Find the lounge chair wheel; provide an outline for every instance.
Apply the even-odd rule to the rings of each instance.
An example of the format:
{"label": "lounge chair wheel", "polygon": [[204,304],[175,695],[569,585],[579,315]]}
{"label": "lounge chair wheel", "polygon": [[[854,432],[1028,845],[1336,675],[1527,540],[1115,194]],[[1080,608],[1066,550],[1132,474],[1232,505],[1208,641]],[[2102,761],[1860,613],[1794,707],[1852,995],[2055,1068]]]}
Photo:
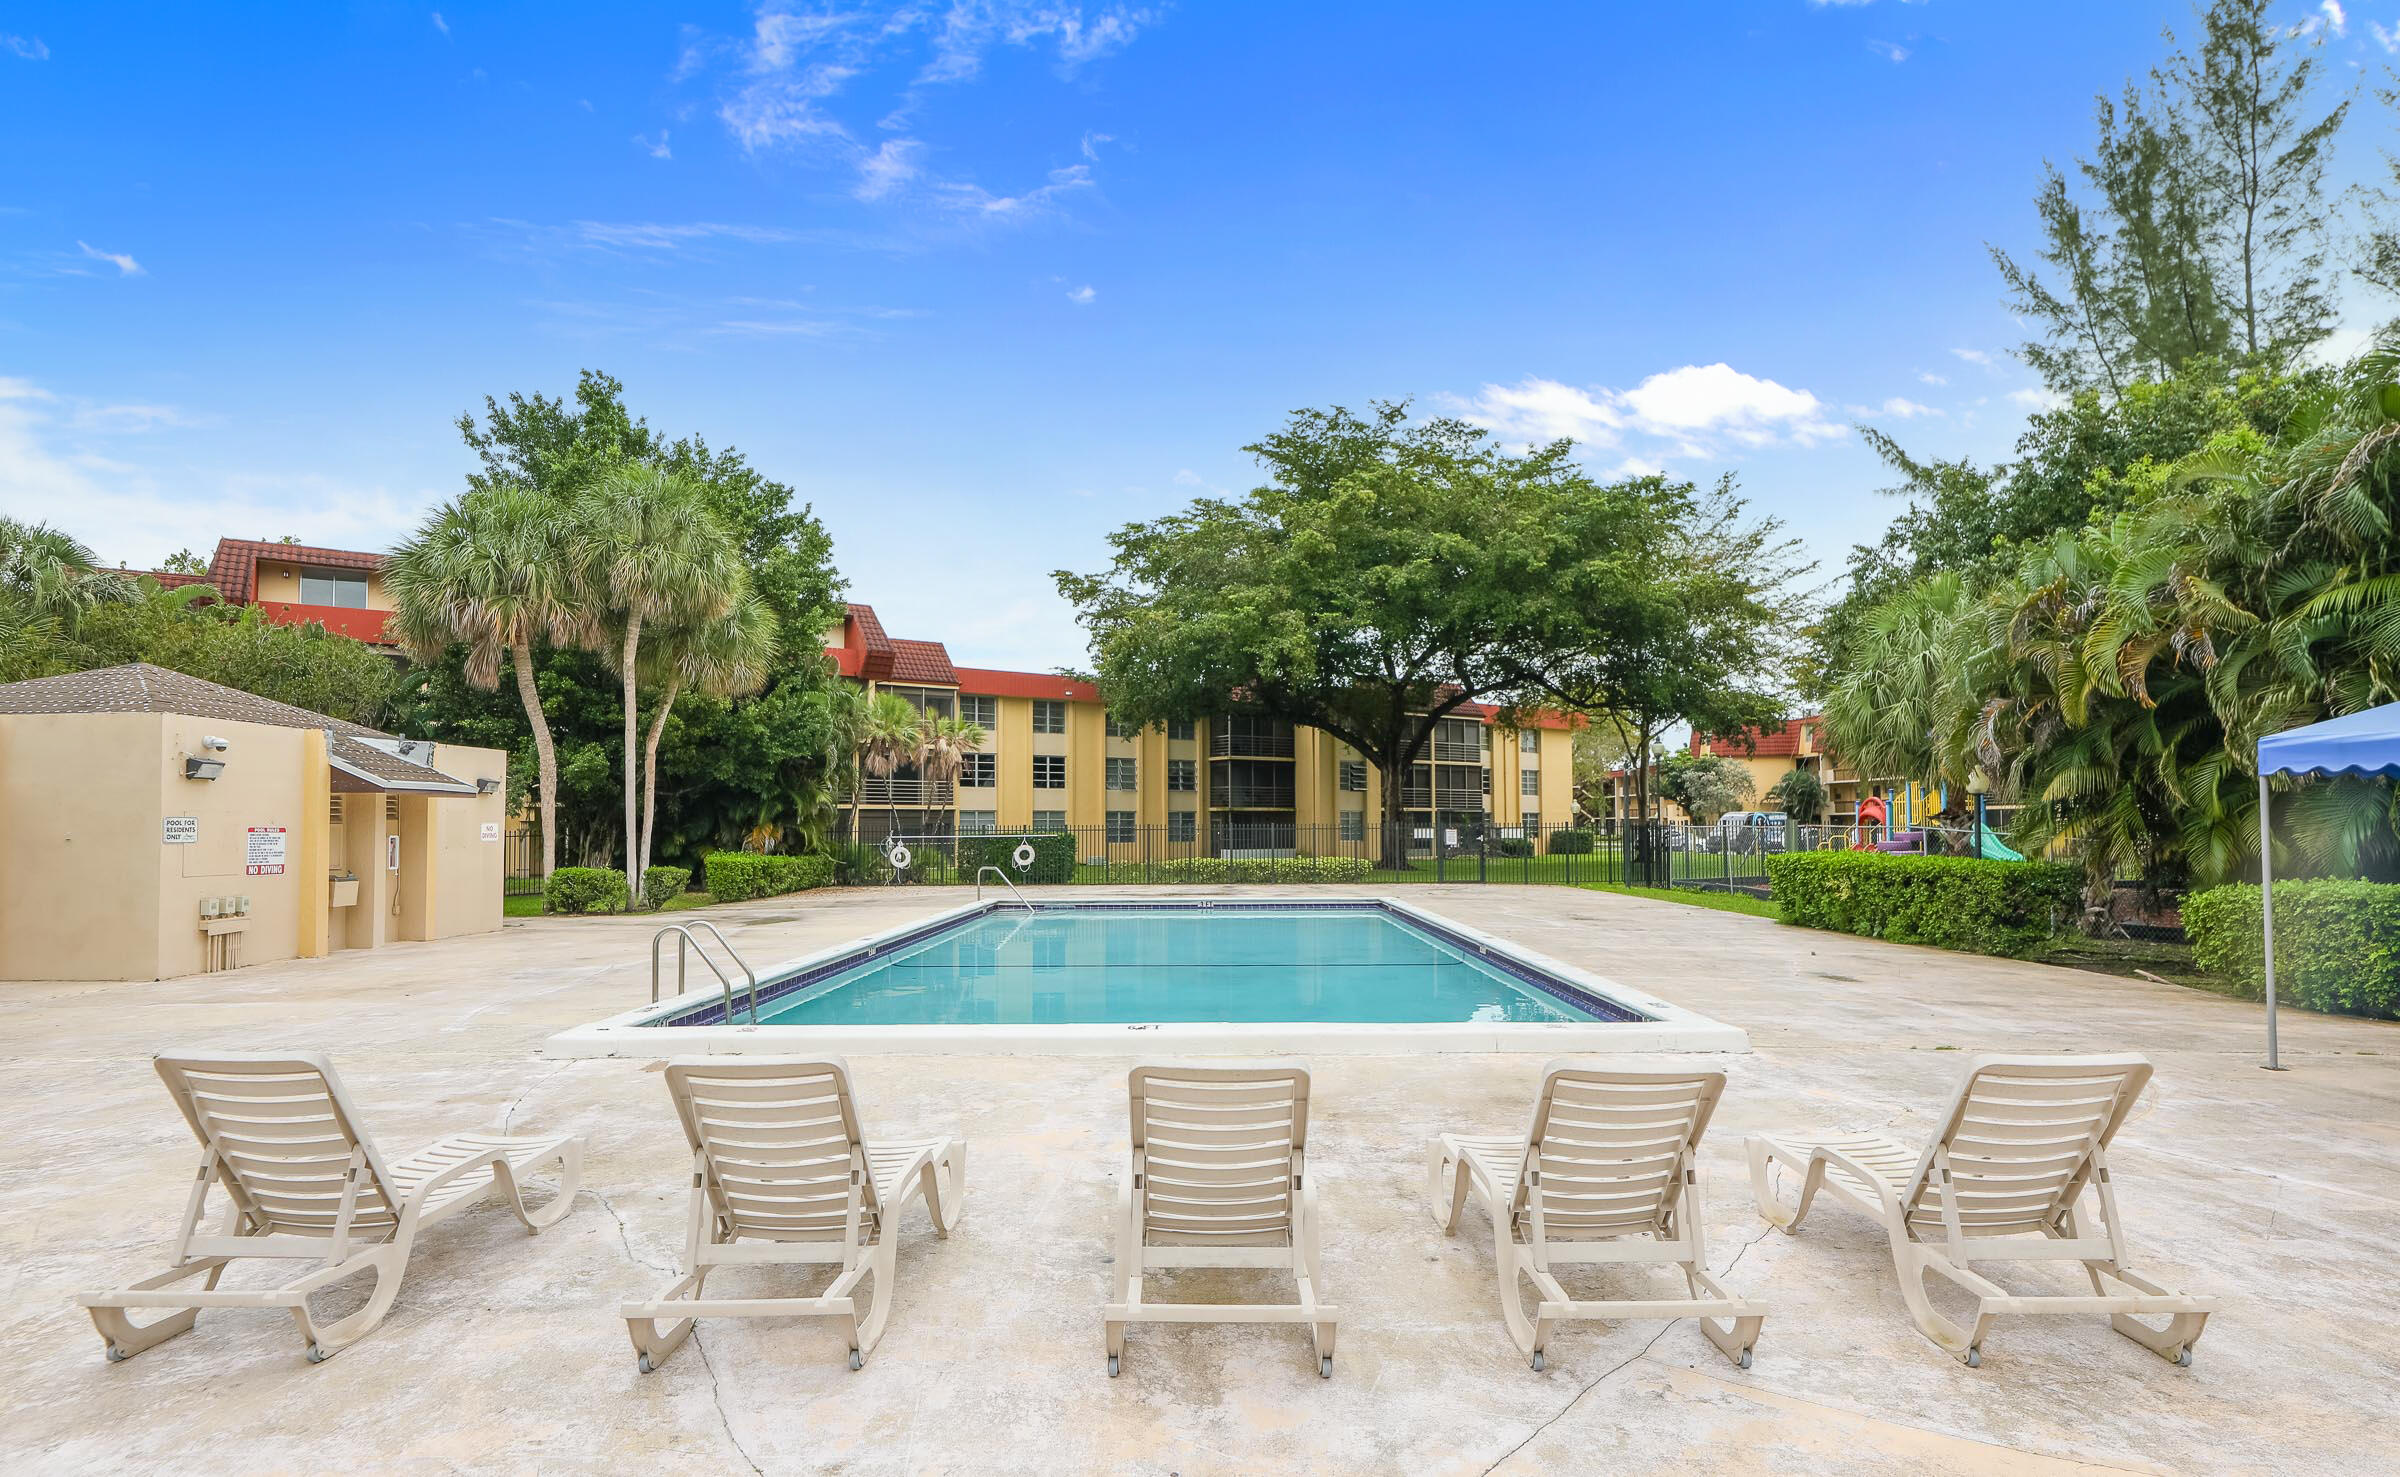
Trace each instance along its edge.
{"label": "lounge chair wheel", "polygon": [[112,1344],[106,1347],[105,1353],[107,1361],[111,1363],[122,1362],[132,1357],[130,1353],[119,1346]]}
{"label": "lounge chair wheel", "polygon": [[308,1348],[306,1356],[310,1363],[321,1363],[331,1357],[331,1351],[326,1350],[320,1344],[312,1343]]}
{"label": "lounge chair wheel", "polygon": [[637,1355],[637,1363],[640,1372],[645,1374],[653,1372],[656,1367],[647,1353]]}
{"label": "lounge chair wheel", "polygon": [[1970,1348],[1965,1355],[1965,1364],[1971,1368],[1978,1368],[1981,1364],[1980,1348]]}
{"label": "lounge chair wheel", "polygon": [[1546,1359],[1544,1351],[1535,1351],[1531,1359],[1531,1366],[1537,1373],[1546,1369]]}
{"label": "lounge chair wheel", "polygon": [[1329,1379],[1332,1372],[1332,1355],[1321,1356],[1319,1372],[1321,1378]]}
{"label": "lounge chair wheel", "polygon": [[2193,1363],[2193,1355],[2191,1350],[2187,1347],[2178,1351],[2174,1362],[2178,1367],[2189,1368]]}
{"label": "lounge chair wheel", "polygon": [[1752,1367],[1752,1351],[1744,1348],[1741,1352],[1737,1361],[1737,1367],[1746,1370]]}
{"label": "lounge chair wheel", "polygon": [[1107,1358],[1107,1372],[1110,1377],[1117,1377],[1120,1373],[1120,1356],[1111,1354]]}
{"label": "lounge chair wheel", "polygon": [[860,1350],[854,1348],[849,1352],[848,1365],[851,1370],[856,1371],[863,1368],[863,1356]]}

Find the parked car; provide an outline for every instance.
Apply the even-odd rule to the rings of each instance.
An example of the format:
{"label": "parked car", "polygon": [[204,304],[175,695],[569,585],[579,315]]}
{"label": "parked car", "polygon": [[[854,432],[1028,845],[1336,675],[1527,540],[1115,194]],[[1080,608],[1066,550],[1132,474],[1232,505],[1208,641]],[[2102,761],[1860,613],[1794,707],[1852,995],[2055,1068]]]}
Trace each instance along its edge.
{"label": "parked car", "polygon": [[1788,815],[1782,812],[1733,811],[1724,814],[1701,835],[1701,849],[1709,853],[1750,854],[1764,852],[1780,853],[1787,849],[1789,836]]}

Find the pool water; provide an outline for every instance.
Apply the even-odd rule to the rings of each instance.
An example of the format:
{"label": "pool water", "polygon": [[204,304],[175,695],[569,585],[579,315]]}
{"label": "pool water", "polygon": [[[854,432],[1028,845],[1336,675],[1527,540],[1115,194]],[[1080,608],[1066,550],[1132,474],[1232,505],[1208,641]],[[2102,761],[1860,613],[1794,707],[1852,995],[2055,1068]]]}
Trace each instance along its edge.
{"label": "pool water", "polygon": [[1380,1023],[1581,1022],[1640,1017],[1570,1003],[1587,997],[1560,982],[1555,995],[1487,961],[1467,945],[1451,942],[1374,905],[1276,910],[1181,906],[1025,911],[1007,908],[968,919],[769,1000],[762,995],[759,1023],[792,1026],[1313,1022]]}

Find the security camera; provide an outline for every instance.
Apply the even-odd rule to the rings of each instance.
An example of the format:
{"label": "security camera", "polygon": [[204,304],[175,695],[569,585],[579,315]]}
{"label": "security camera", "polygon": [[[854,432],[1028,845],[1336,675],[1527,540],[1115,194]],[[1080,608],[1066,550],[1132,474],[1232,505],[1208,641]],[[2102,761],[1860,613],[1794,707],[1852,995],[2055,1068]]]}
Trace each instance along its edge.
{"label": "security camera", "polygon": [[204,736],[201,742],[204,749],[215,752],[226,752],[230,746],[228,739],[214,736]]}

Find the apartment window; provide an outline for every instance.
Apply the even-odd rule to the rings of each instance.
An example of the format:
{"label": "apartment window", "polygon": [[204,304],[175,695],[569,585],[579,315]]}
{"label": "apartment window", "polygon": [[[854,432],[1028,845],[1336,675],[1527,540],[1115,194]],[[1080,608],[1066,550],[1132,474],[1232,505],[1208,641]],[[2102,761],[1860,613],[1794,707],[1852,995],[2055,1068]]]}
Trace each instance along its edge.
{"label": "apartment window", "polygon": [[1167,789],[1171,792],[1197,792],[1197,761],[1189,759],[1169,759],[1167,763]]}
{"label": "apartment window", "polygon": [[1033,755],[1032,760],[1032,784],[1034,788],[1062,789],[1066,787],[1066,758],[1062,755]]}
{"label": "apartment window", "polygon": [[1107,736],[1114,738],[1134,738],[1138,731],[1134,726],[1122,720],[1112,711],[1104,716],[1104,725]]}
{"label": "apartment window", "polygon": [[1034,700],[1033,705],[1033,729],[1034,733],[1064,734],[1066,730],[1066,702],[1058,700]]}
{"label": "apartment window", "polygon": [[1137,789],[1137,759],[1111,757],[1104,760],[1105,788],[1114,791],[1133,791]]}
{"label": "apartment window", "polygon": [[1170,811],[1167,817],[1166,839],[1170,842],[1193,842],[1196,838],[1196,814],[1191,811]]}
{"label": "apartment window", "polygon": [[362,609],[367,607],[368,577],[362,572],[326,570],[303,570],[300,577],[300,601],[307,604]]}
{"label": "apartment window", "polygon": [[1191,719],[1170,721],[1167,725],[1167,735],[1170,740],[1181,741],[1191,741],[1195,739],[1195,724]]}
{"label": "apartment window", "polygon": [[989,753],[969,753],[961,756],[961,767],[958,782],[962,788],[992,788],[996,786],[996,756]]}
{"label": "apartment window", "polygon": [[1364,760],[1341,760],[1338,769],[1338,786],[1341,791],[1363,793],[1367,787],[1367,766]]}
{"label": "apartment window", "polygon": [[1138,839],[1135,812],[1114,810],[1105,813],[1105,839],[1111,843],[1129,843]]}
{"label": "apartment window", "polygon": [[1538,770],[1529,768],[1521,771],[1521,781],[1520,790],[1521,796],[1538,796],[1540,792],[1540,774]]}
{"label": "apartment window", "polygon": [[980,725],[988,731],[996,727],[996,699],[990,695],[970,696],[962,695],[959,699],[959,716],[962,720]]}
{"label": "apartment window", "polygon": [[1533,730],[1524,730],[1519,733],[1519,742],[1520,752],[1526,754],[1536,754],[1539,748],[1538,732]]}
{"label": "apartment window", "polygon": [[1060,831],[1066,829],[1066,813],[1062,810],[1034,810],[1032,814],[1031,829],[1038,832]]}
{"label": "apartment window", "polygon": [[1338,839],[1345,841],[1363,841],[1365,837],[1365,814],[1363,810],[1343,810],[1338,813]]}
{"label": "apartment window", "polygon": [[988,835],[996,832],[996,812],[987,810],[969,810],[958,813],[958,833],[962,835]]}

